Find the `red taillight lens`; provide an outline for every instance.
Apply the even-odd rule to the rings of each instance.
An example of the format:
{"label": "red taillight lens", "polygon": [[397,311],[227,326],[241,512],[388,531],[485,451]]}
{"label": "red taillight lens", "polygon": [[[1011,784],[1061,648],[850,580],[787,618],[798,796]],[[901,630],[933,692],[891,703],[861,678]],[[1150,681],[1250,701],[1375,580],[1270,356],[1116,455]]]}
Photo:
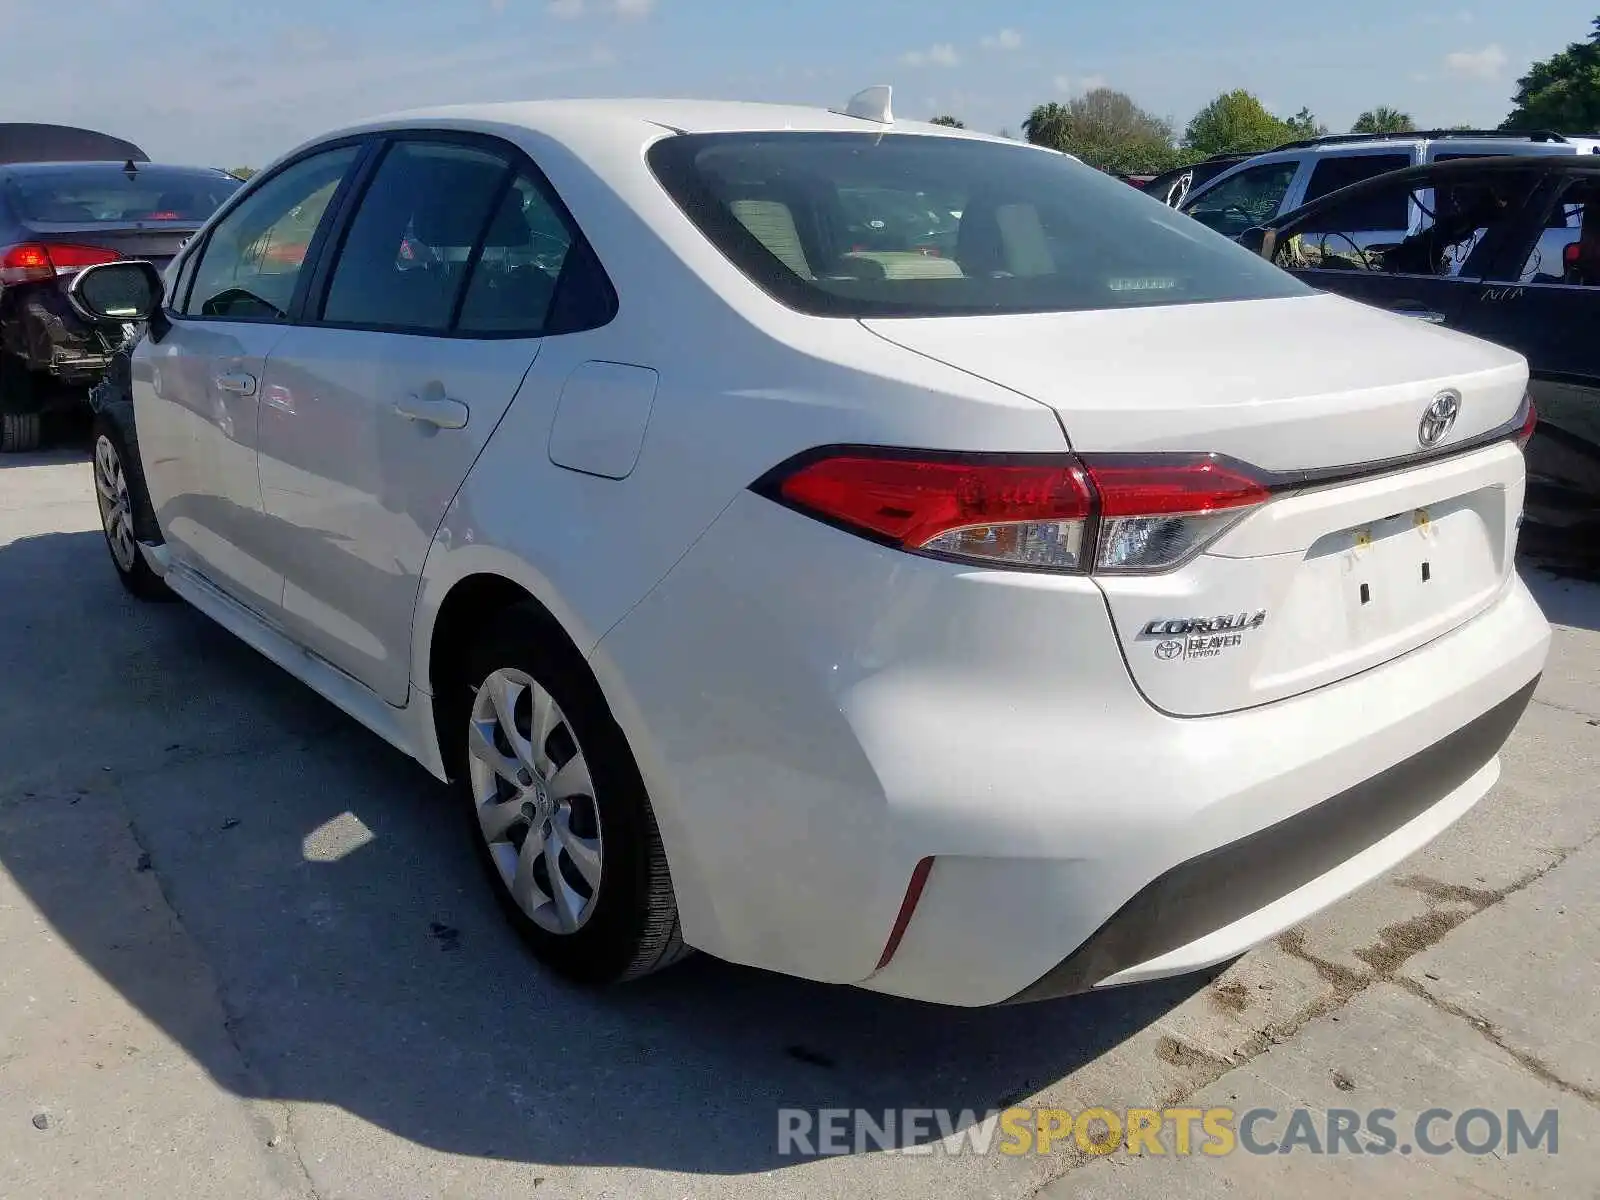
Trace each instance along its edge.
{"label": "red taillight lens", "polygon": [[1514,440],[1519,447],[1526,447],[1536,431],[1538,420],[1536,406],[1530,393],[1525,399],[1525,416],[1523,422],[1514,436]]}
{"label": "red taillight lens", "polygon": [[1060,571],[1148,571],[1168,569],[1183,562],[1270,494],[1266,485],[1241,466],[1212,456],[1112,457],[1082,460],[1068,454],[1028,460],[853,451],[811,459],[757,489],[803,512],[900,548],[990,564]]}
{"label": "red taillight lens", "polygon": [[0,283],[12,284],[53,279],[59,274],[74,271],[84,267],[117,261],[121,256],[115,251],[97,247],[59,243],[25,243],[4,248],[0,253]]}
{"label": "red taillight lens", "polygon": [[1581,256],[1581,244],[1575,241],[1566,245],[1563,249],[1563,262],[1566,269],[1571,270],[1577,267]]}
{"label": "red taillight lens", "polygon": [[1081,465],[1069,459],[1024,463],[968,458],[905,457],[863,453],[824,457],[783,476],[776,487],[781,498],[791,506],[905,549],[1065,570],[1080,569],[1085,524],[1091,512],[1091,498]]}

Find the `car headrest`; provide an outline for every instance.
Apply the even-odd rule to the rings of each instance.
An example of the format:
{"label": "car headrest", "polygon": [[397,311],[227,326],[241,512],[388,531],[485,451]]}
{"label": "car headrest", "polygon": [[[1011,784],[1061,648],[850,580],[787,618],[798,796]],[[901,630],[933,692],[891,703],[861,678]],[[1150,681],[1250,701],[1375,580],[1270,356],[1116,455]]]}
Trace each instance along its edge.
{"label": "car headrest", "polygon": [[470,246],[475,242],[482,228],[483,208],[467,199],[492,194],[502,175],[503,167],[470,162],[440,160],[430,164],[430,169],[419,178],[412,218],[414,232],[418,239],[431,246]]}
{"label": "car headrest", "polygon": [[531,240],[530,227],[520,206],[520,193],[513,189],[497,212],[487,232],[485,246],[493,248],[520,248],[528,246]]}

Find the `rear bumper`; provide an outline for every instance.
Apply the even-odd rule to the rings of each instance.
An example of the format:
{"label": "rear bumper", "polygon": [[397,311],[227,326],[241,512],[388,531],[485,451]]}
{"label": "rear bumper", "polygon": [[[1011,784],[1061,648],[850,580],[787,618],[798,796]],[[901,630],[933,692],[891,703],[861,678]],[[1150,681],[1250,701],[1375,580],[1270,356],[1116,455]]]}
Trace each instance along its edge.
{"label": "rear bumper", "polygon": [[91,384],[103,375],[116,349],[116,333],[110,336],[83,320],[73,309],[58,282],[13,286],[0,295],[0,344],[9,353],[22,360],[31,371],[46,373],[68,386]]}
{"label": "rear bumper", "polygon": [[1351,788],[1278,823],[1190,859],[1165,872],[1130,899],[1080,947],[1039,980],[1010,999],[1016,1004],[1196,969],[1232,956],[1330,902],[1329,887],[1352,877],[1357,884],[1409,854],[1471,806],[1491,784],[1496,754],[1533,699],[1538,679],[1430,747]]}
{"label": "rear bumper", "polygon": [[[978,1007],[1021,997],[1072,958],[1141,894],[1159,913],[1217,891],[1190,921],[1155,934],[1110,933],[1047,992],[1172,974],[1225,960],[1360,886],[1441,831],[1490,789],[1517,698],[1543,670],[1550,629],[1520,579],[1512,579],[1479,616],[1423,647],[1341,682],[1257,708],[1208,717],[1178,718],[1155,710],[1132,683],[1101,594],[1088,579],[972,570],[879,549],[749,495],[737,499],[661,584],[603,639],[590,660],[641,765],[666,845],[687,941],[734,962],[936,1002]],[[1336,847],[1247,881],[1195,867],[1147,895],[1146,889],[1179,867],[1300,817],[1315,826],[1335,797],[1345,831]],[[1456,734],[1497,709],[1500,715],[1461,740],[1463,762],[1426,778],[1406,766]],[[878,967],[918,863],[933,858],[926,885],[892,958]],[[1365,789],[1392,802],[1356,802]]]}

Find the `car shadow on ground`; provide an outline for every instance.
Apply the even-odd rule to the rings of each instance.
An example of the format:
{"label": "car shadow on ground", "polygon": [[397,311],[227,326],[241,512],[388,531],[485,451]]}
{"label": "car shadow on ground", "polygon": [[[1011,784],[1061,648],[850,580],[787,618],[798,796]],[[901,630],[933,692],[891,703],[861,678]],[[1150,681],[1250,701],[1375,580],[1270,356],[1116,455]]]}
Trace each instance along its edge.
{"label": "car shadow on ground", "polygon": [[1600,589],[1593,585],[1600,580],[1600,559],[1588,570],[1575,569],[1569,566],[1543,566],[1531,561],[1522,566],[1523,577],[1549,620],[1556,624],[1600,632]]}
{"label": "car shadow on ground", "polygon": [[0,862],[69,947],[223,1084],[243,1096],[337,1106],[403,1138],[448,1153],[554,1165],[627,1166],[717,1174],[765,1171],[801,1161],[778,1153],[779,1108],[996,1110],[1048,1086],[1131,1037],[1206,985],[1211,975],[1024,1007],[958,1011],[784,978],[699,957],[657,977],[606,992],[583,991],[556,980],[531,960],[496,912],[446,788],[187,606],[136,604],[115,585],[99,533],[45,535],[0,546],[0,709],[13,715],[0,757]]}

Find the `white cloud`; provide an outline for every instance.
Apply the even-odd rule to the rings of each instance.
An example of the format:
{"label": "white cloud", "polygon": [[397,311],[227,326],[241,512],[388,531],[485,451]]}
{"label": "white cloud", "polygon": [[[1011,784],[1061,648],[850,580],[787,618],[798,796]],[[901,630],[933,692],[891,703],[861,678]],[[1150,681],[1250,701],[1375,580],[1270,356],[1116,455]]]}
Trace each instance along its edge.
{"label": "white cloud", "polygon": [[982,46],[989,49],[1010,50],[1019,49],[1023,43],[1023,35],[1014,28],[1004,28],[993,34],[983,36],[980,41]]}
{"label": "white cloud", "polygon": [[1108,81],[1104,75],[1092,74],[1081,76],[1074,76],[1062,73],[1055,75],[1052,81],[1055,88],[1058,92],[1066,94],[1081,94],[1106,86]]}
{"label": "white cloud", "polygon": [[961,59],[954,46],[948,43],[934,45],[928,49],[911,51],[903,55],[901,61],[910,66],[928,66],[953,67],[959,65]]}
{"label": "white cloud", "polygon": [[548,11],[551,16],[564,20],[572,20],[583,16],[586,7],[585,0],[550,0]]}
{"label": "white cloud", "polygon": [[614,11],[620,16],[634,18],[641,18],[647,16],[655,10],[656,0],[614,0],[613,5]]}
{"label": "white cloud", "polygon": [[1490,44],[1482,49],[1474,51],[1458,51],[1447,54],[1444,61],[1447,69],[1452,73],[1460,76],[1484,80],[1494,80],[1500,76],[1508,61],[1505,51],[1497,44]]}

